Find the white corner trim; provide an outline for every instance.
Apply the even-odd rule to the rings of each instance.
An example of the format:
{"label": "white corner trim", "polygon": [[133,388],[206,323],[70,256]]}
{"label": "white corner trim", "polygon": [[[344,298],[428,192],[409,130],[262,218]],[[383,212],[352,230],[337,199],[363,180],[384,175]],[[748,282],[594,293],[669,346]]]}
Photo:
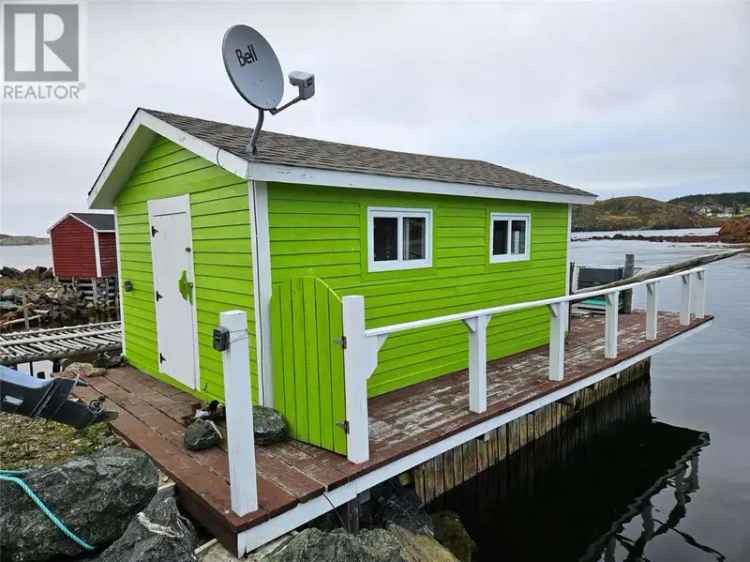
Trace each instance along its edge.
{"label": "white corner trim", "polygon": [[348,172],[260,163],[249,163],[249,179],[320,186],[392,191],[511,200],[592,205],[596,200],[596,196],[573,195],[504,188],[418,179],[353,172]]}
{"label": "white corner trim", "polygon": [[712,320],[676,336],[617,364],[535,399],[512,410],[468,428],[443,440],[416,451],[354,479],[343,485],[314,498],[238,534],[237,538],[240,557],[315,518],[351,500],[372,487],[436,457],[441,454],[471,440],[479,437],[507,423],[620,372],[670,347],[711,326]]}
{"label": "white corner trim", "polygon": [[[239,177],[250,180],[269,182],[273,181],[327,187],[338,187],[474,197],[497,199],[590,205],[596,201],[596,196],[553,193],[475,185],[363,173],[250,162],[199,139],[163,121],[140,108],[134,115],[105,164],[88,198],[89,208],[111,208],[119,191],[140,158],[150,145],[156,133],[182,146],[193,153]],[[145,129],[151,134],[143,135]]]}
{"label": "white corner trim", "polygon": [[[526,261],[530,260],[532,240],[531,215],[527,213],[507,213],[493,212],[490,217],[489,230],[489,261],[494,264],[499,263]],[[512,221],[524,220],[525,224],[525,250],[523,254],[513,254],[510,252],[512,243]],[[494,244],[494,223],[501,220],[507,221],[507,229],[506,238],[508,253],[499,255],[493,254]]]}
{"label": "white corner trim", "polygon": [[265,182],[248,181],[250,204],[252,237],[251,244],[253,255],[254,296],[256,331],[256,347],[258,366],[258,383],[260,390],[259,402],[269,407],[274,407],[273,371],[272,360],[271,301],[272,286],[270,256],[270,240],[268,214],[268,201],[267,186]]}
{"label": "white corner trim", "polygon": [[121,259],[119,237],[119,227],[117,213],[117,209],[115,206],[114,213],[115,237],[117,268],[117,275],[116,275],[119,306],[121,330],[121,340],[122,354],[126,356],[125,320],[122,284],[123,283]]}
{"label": "white corner trim", "polygon": [[93,230],[93,235],[95,255],[96,269],[96,274],[97,278],[103,277],[102,276],[101,257],[100,252],[98,231]]}
{"label": "white corner trim", "polygon": [[[419,208],[375,207],[367,207],[367,226],[368,272],[376,272],[425,268],[432,267],[433,245],[433,209]],[[375,261],[374,218],[397,218],[397,239],[396,246],[398,259],[386,261]],[[403,258],[403,218],[425,218],[425,258],[417,260],[407,260]]]}

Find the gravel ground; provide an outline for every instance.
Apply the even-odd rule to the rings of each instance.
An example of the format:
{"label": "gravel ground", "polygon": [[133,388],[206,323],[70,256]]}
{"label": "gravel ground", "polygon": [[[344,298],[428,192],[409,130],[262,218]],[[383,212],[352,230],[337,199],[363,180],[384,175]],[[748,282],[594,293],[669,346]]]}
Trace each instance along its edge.
{"label": "gravel ground", "polygon": [[79,431],[66,425],[51,421],[32,419],[14,414],[0,413],[0,467],[4,469],[32,469],[59,463],[76,456],[88,454],[105,447],[121,443],[120,439],[111,432],[108,423],[99,423]]}

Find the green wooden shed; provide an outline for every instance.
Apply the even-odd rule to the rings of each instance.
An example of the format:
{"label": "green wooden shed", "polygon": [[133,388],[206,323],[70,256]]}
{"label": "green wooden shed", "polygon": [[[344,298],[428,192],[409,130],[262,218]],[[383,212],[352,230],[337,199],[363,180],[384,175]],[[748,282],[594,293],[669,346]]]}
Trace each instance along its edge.
{"label": "green wooden shed", "polygon": [[[506,304],[562,296],[567,289],[572,204],[593,204],[593,194],[482,161],[421,155],[337,143],[262,131],[254,157],[245,148],[252,129],[153,110],[137,109],[88,195],[91,208],[115,209],[125,356],[140,371],[205,399],[224,400],[221,355],[212,348],[212,333],[223,310],[247,311],[253,400],[283,412],[296,439],[347,455],[348,410],[344,366],[342,299],[349,295],[363,295],[367,329]],[[458,322],[394,334],[381,346],[377,367],[366,382],[367,395],[374,396],[466,368],[469,352],[465,326]],[[542,307],[496,316],[486,327],[486,359],[490,360],[544,345],[549,341],[549,311]]]}

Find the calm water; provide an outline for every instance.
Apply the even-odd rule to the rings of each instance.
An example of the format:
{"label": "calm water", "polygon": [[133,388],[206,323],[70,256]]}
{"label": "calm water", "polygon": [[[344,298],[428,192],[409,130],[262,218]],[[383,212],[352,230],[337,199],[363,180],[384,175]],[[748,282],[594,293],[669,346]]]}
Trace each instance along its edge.
{"label": "calm water", "polygon": [[7,266],[22,269],[33,267],[41,265],[47,267],[51,266],[51,249],[50,245],[33,245],[31,246],[0,246],[0,267]]}
{"label": "calm water", "polygon": [[[643,541],[644,519],[639,514],[609,533],[609,551],[603,550],[594,560],[704,561],[713,560],[750,561],[750,258],[742,256],[709,266],[707,273],[708,311],[717,317],[711,328],[657,355],[653,360],[651,410],[655,423],[645,421],[593,440],[561,464],[535,468],[549,476],[541,482],[527,482],[489,498],[477,493],[480,479],[475,479],[446,499],[448,506],[461,514],[480,548],[480,560],[527,561],[560,561],[585,559],[597,550],[594,538],[618,522],[639,491],[638,478],[643,476],[644,484],[660,475],[669,477],[650,499],[654,528],[659,531],[649,541]],[[680,244],[621,241],[574,242],[572,259],[581,264],[602,265],[621,264],[625,253],[635,253],[637,265],[658,266],[716,250],[711,248]],[[699,469],[687,489],[681,477],[669,474],[661,454],[679,442],[683,433],[679,427],[710,434],[710,444],[700,451]],[[678,280],[660,284],[660,307],[677,310],[679,306]],[[635,306],[642,306],[645,297],[638,291],[634,296]]]}

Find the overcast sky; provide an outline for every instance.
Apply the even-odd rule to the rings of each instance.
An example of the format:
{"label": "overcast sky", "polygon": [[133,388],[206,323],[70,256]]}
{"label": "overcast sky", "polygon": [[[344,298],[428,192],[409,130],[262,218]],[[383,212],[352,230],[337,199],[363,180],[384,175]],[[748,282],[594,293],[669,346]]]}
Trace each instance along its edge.
{"label": "overcast sky", "polygon": [[260,30],[275,47],[285,73],[298,68],[316,73],[316,97],[266,121],[266,128],[300,135],[400,150],[483,159],[598,193],[602,198],[635,194],[665,199],[689,193],[750,190],[750,2],[733,3],[649,5],[643,4],[455,4],[271,5],[209,3],[93,2],[88,4],[87,99],[83,102],[48,104],[15,103],[2,105],[2,169],[0,175],[0,232],[40,234],[65,211],[86,209],[86,194],[135,108],[141,106],[253,126],[256,114],[239,97],[225,76],[219,49],[223,33],[231,24],[246,23]]}

